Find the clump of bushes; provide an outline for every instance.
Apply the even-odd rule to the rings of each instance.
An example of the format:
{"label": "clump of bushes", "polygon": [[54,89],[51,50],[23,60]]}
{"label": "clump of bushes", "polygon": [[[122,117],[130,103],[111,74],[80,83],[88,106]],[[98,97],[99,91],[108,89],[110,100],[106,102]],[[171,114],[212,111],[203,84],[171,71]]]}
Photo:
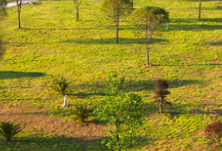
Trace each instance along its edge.
{"label": "clump of bushes", "polygon": [[219,145],[221,144],[222,132],[222,124],[219,120],[218,122],[213,122],[213,123],[206,126],[205,130],[205,134],[208,139],[209,139],[211,144],[213,143],[214,144],[219,144]]}

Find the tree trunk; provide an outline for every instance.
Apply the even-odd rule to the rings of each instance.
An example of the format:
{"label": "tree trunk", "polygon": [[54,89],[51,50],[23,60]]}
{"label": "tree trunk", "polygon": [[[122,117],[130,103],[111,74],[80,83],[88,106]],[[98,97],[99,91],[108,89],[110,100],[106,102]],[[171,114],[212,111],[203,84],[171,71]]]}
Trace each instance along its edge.
{"label": "tree trunk", "polygon": [[20,11],[18,9],[18,29],[22,28],[21,27],[20,22]]}
{"label": "tree trunk", "polygon": [[134,6],[134,0],[132,0],[132,10]]}
{"label": "tree trunk", "polygon": [[7,138],[7,142],[11,142],[11,139],[9,138]]}
{"label": "tree trunk", "polygon": [[22,28],[21,27],[20,20],[20,16],[21,10],[22,0],[16,0],[18,13],[18,29]]}
{"label": "tree trunk", "polygon": [[76,20],[79,21],[79,6],[77,6],[76,9]]}
{"label": "tree trunk", "polygon": [[199,14],[198,18],[200,21],[201,17],[201,0],[199,0]]}
{"label": "tree trunk", "polygon": [[118,33],[119,28],[118,30],[119,24],[119,16],[117,16],[116,21],[116,44],[120,43],[119,42]]}
{"label": "tree trunk", "polygon": [[162,102],[160,102],[159,107],[160,114],[162,114]]}
{"label": "tree trunk", "polygon": [[117,118],[116,116],[116,120],[115,124],[117,132],[116,135],[116,143],[118,150],[119,151],[121,151],[121,148],[119,144],[119,136],[118,132],[119,134],[119,129],[120,123],[118,119]]}
{"label": "tree trunk", "polygon": [[148,31],[148,22],[146,25],[146,65],[149,65],[149,44]]}

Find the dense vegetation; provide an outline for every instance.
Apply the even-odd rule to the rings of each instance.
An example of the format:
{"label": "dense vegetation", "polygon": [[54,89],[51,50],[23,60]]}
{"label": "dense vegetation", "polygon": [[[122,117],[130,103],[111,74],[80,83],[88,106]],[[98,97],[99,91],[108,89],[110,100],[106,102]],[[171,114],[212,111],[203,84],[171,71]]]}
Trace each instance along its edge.
{"label": "dense vegetation", "polygon": [[[170,21],[169,25],[170,30],[166,31],[164,27],[154,34],[151,41],[150,60],[152,67],[143,66],[146,62],[145,51],[145,38],[139,38],[135,35],[135,31],[129,22],[130,16],[120,18],[119,31],[119,45],[115,45],[115,24],[109,21],[101,10],[102,0],[81,0],[81,6],[80,21],[76,21],[75,7],[72,0],[68,1],[42,1],[32,5],[27,4],[22,6],[21,21],[21,29],[17,30],[17,7],[7,8],[7,16],[1,21],[0,26],[2,38],[6,51],[0,63],[0,122],[9,121],[20,125],[22,131],[13,137],[17,142],[3,144],[5,138],[0,138],[0,150],[45,150],[109,150],[106,146],[101,144],[101,139],[107,138],[105,121],[101,121],[96,117],[92,117],[87,126],[79,126],[79,122],[73,121],[73,112],[75,105],[94,105],[109,94],[107,86],[107,74],[112,71],[116,71],[120,77],[125,77],[124,82],[120,89],[127,93],[137,93],[143,97],[145,114],[143,126],[137,131],[140,136],[138,145],[126,148],[129,150],[210,150],[204,132],[206,126],[214,121],[221,121],[222,109],[222,50],[222,2],[216,1],[202,1],[201,21],[198,20],[198,1],[146,0],[134,0],[133,8],[137,9],[146,6],[154,6],[163,8],[169,12]],[[171,95],[167,95],[167,101],[171,102],[172,106],[163,106],[163,114],[159,114],[158,105],[154,103],[154,81],[158,79],[167,79]],[[61,95],[50,90],[53,80],[62,77],[69,81],[69,88],[71,92],[67,93],[69,107],[61,108],[62,100]]]}

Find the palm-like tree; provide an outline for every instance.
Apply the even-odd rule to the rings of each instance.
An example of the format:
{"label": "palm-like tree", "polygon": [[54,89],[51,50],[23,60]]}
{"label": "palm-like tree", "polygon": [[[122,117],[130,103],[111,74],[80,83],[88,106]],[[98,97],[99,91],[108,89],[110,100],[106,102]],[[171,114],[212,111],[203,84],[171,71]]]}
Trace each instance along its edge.
{"label": "palm-like tree", "polygon": [[75,118],[73,119],[80,121],[81,123],[85,123],[88,118],[93,115],[93,109],[89,108],[88,107],[87,105],[83,105],[77,106],[76,104],[75,109],[73,113],[75,116]]}
{"label": "palm-like tree", "polygon": [[8,122],[2,122],[0,125],[0,136],[4,137],[5,138],[7,142],[11,142],[11,138],[15,135],[19,133],[21,130],[19,126],[19,125]]}
{"label": "palm-like tree", "polygon": [[64,104],[61,106],[66,107],[68,107],[67,100],[67,95],[69,83],[68,82],[65,78],[62,77],[62,78],[58,80],[59,79],[56,79],[53,87],[52,86],[52,90],[57,92],[62,95],[63,95],[64,99]]}
{"label": "palm-like tree", "polygon": [[162,105],[165,104],[171,105],[173,104],[165,100],[166,96],[170,94],[170,92],[166,89],[168,88],[168,84],[167,81],[160,79],[158,80],[156,80],[155,83],[154,88],[155,88],[154,92],[156,96],[155,97],[155,98],[159,98],[161,99],[157,99],[153,102],[155,102],[159,103],[159,109],[161,115],[162,113]]}

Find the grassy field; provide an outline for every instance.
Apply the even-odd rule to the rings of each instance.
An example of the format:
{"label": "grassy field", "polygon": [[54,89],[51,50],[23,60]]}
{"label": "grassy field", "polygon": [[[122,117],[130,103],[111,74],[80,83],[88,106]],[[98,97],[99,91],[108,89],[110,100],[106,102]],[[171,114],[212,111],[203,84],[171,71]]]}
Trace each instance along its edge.
{"label": "grassy field", "polygon": [[[83,0],[80,9],[80,21],[75,21],[75,11],[73,1],[39,1],[34,5],[27,4],[22,6],[21,21],[22,30],[17,30],[17,16],[16,7],[7,8],[8,15],[0,22],[1,34],[5,43],[6,52],[0,64],[0,121],[13,121],[22,125],[23,131],[14,138],[18,142],[11,144],[2,143],[4,138],[0,138],[0,150],[28,151],[33,150],[39,151],[58,150],[64,151],[69,150],[83,151],[88,150],[109,150],[105,146],[100,144],[101,139],[107,138],[106,126],[101,123],[90,122],[87,126],[81,126],[74,121],[71,113],[74,105],[83,104],[93,104],[107,94],[106,84],[107,78],[107,73],[111,71],[117,71],[121,76],[125,76],[126,80],[123,90],[128,93],[134,92],[140,94],[147,104],[146,117],[144,117],[144,124],[138,132],[141,136],[139,144],[125,150],[173,150],[177,151],[188,150],[214,150],[208,147],[204,132],[206,125],[214,121],[222,121],[222,2],[210,0],[202,2],[202,20],[198,22],[198,2],[193,1],[149,0],[135,0],[135,9],[148,5],[161,7],[170,12],[170,30],[166,31],[164,26],[160,31],[154,33],[151,45],[150,59],[153,67],[145,67],[145,37],[137,38],[132,27],[128,22],[130,17],[121,18],[119,34],[120,38],[119,45],[115,45],[115,27],[100,10],[102,0]],[[154,81],[158,78],[168,79],[171,94],[167,98],[174,106],[164,106],[165,113],[161,116],[158,112],[158,105],[153,103],[153,91]],[[54,78],[64,76],[71,84],[68,100],[69,108],[60,108],[63,101],[63,97],[49,90]]]}

